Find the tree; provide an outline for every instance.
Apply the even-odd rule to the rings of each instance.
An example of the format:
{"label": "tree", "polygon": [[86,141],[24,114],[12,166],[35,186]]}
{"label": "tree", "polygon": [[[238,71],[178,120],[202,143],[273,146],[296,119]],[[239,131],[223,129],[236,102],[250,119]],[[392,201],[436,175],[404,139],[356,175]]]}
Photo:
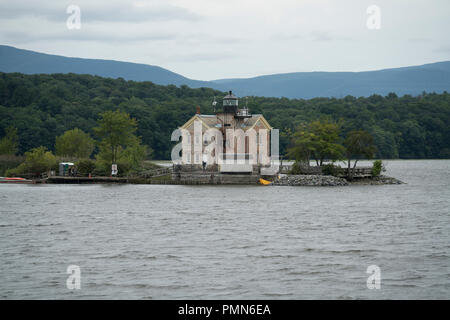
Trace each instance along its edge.
{"label": "tree", "polygon": [[344,142],[346,149],[346,153],[348,164],[348,169],[347,174],[350,179],[353,177],[356,166],[358,159],[355,159],[352,172],[351,171],[351,159],[354,157],[365,157],[366,159],[370,159],[375,155],[376,149],[372,135],[365,131],[361,130],[353,131],[348,133],[347,137]]}
{"label": "tree", "polygon": [[117,111],[107,111],[100,114],[100,118],[98,122],[98,127],[94,128],[94,130],[101,139],[100,146],[101,150],[104,153],[108,152],[108,157],[110,161],[110,165],[116,163],[118,158],[118,154],[121,149],[125,149],[127,145],[135,143],[136,138],[135,134],[137,127],[136,119],[130,117],[128,113]]}
{"label": "tree", "polygon": [[77,169],[78,174],[82,176],[87,176],[92,173],[94,172],[96,165],[94,160],[88,159],[81,159],[75,163],[75,165]]}
{"label": "tree", "polygon": [[[73,74],[52,74],[28,75],[17,73],[0,73],[0,140],[5,134],[5,128],[12,126],[18,129],[19,138],[18,155],[38,146],[54,147],[56,136],[76,127],[86,132],[91,132],[96,127],[99,113],[119,108],[140,121],[136,135],[142,137],[142,143],[152,148],[155,159],[169,159],[172,145],[169,138],[172,131],[190,119],[195,112],[195,105],[201,106],[202,113],[213,114],[213,109],[210,102],[215,95],[217,99],[226,93],[206,88],[193,89],[171,85],[163,86],[146,81],[140,82]],[[348,131],[364,129],[372,134],[378,150],[376,157],[391,158],[450,158],[450,128],[450,93],[444,92],[440,94],[426,93],[416,97],[410,95],[398,96],[390,94],[386,97],[378,96],[362,97],[295,99],[264,97],[249,97],[248,106],[253,114],[261,113],[274,128],[294,130],[301,123],[307,123],[325,117],[345,120],[344,125],[339,128],[345,137]],[[284,156],[291,140],[290,135],[281,131],[280,136],[280,153]]]}
{"label": "tree", "polygon": [[141,138],[135,135],[137,124],[135,119],[130,118],[129,114],[118,111],[108,111],[101,114],[101,118],[99,121],[99,127],[95,128],[96,132],[102,139],[99,145],[99,152],[97,156],[98,165],[103,172],[107,172],[111,164],[118,164],[120,173],[126,173],[131,170],[136,170],[148,154],[148,150],[146,146],[141,144]]}
{"label": "tree", "polygon": [[328,159],[334,161],[342,159],[345,149],[339,142],[339,126],[335,123],[326,120],[324,121],[312,121],[309,125],[300,127],[294,135],[294,146],[288,150],[288,154],[294,157],[298,161],[302,160],[307,161],[308,165],[311,157],[316,161],[317,166],[322,166],[325,159]]}
{"label": "tree", "polygon": [[0,155],[14,155],[18,152],[18,148],[19,140],[17,132],[17,128],[11,127],[12,126],[5,128],[5,135],[0,141]]}
{"label": "tree", "polygon": [[77,128],[66,131],[64,134],[56,138],[55,148],[56,150],[56,155],[64,157],[75,158],[89,158],[93,151],[94,147],[94,140],[90,136],[90,135]]}
{"label": "tree", "polygon": [[301,125],[298,129],[293,136],[293,147],[288,148],[287,154],[289,158],[294,159],[298,162],[305,162],[308,167],[312,152],[315,151],[314,142],[314,134],[309,132],[305,125]]}
{"label": "tree", "polygon": [[40,146],[29,151],[25,153],[26,160],[16,168],[8,171],[8,175],[26,174],[30,174],[34,176],[38,176],[42,173],[56,168],[58,163],[56,157],[49,151],[44,146]]}
{"label": "tree", "polygon": [[148,153],[148,148],[144,145],[141,144],[141,142],[140,138],[136,137],[135,137],[134,141],[133,141],[125,148],[121,154],[120,161],[120,162],[125,163],[123,162],[128,163],[131,169],[137,169],[141,162],[147,157]]}

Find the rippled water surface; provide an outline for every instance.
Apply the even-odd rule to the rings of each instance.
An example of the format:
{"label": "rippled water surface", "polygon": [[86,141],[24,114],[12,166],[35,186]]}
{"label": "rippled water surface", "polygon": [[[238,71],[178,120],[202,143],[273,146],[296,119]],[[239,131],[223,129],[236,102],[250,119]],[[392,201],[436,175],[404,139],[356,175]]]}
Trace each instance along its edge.
{"label": "rippled water surface", "polygon": [[[311,299],[399,299],[450,298],[450,160],[434,160],[430,161],[388,161],[387,173],[408,183],[403,185],[327,187],[125,185],[0,185],[0,298],[7,299],[107,299]],[[66,286],[68,265],[78,265],[81,269],[81,290],[68,290]],[[381,268],[381,290],[368,290],[366,269],[371,264]]]}

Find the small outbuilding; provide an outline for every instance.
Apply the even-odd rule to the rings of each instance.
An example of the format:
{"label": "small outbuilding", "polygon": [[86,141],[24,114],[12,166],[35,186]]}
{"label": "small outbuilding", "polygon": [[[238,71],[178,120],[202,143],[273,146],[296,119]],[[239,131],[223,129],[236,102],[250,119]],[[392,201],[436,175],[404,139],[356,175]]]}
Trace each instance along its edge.
{"label": "small outbuilding", "polygon": [[74,163],[70,162],[62,162],[60,163],[59,164],[59,176],[68,176],[70,171],[70,169],[74,167]]}

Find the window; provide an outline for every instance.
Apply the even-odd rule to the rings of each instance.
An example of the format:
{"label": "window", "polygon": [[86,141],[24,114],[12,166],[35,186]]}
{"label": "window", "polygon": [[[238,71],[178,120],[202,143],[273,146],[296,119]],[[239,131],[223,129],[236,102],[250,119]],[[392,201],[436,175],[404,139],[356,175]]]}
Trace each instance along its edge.
{"label": "window", "polygon": [[262,133],[261,135],[258,131],[257,136],[257,142],[259,146],[260,144],[260,146],[264,144],[264,137],[265,137]]}

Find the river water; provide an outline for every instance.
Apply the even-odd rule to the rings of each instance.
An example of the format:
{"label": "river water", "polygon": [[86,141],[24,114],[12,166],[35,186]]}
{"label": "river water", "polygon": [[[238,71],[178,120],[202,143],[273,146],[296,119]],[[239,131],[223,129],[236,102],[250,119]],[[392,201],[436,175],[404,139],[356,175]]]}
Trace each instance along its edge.
{"label": "river water", "polygon": [[[0,298],[5,299],[353,299],[450,299],[450,160],[434,160],[388,161],[386,174],[404,181],[404,185],[327,187],[131,185],[0,185]],[[68,265],[80,266],[80,290],[69,290],[66,285]],[[368,289],[366,270],[373,264],[380,269],[380,289]]]}

